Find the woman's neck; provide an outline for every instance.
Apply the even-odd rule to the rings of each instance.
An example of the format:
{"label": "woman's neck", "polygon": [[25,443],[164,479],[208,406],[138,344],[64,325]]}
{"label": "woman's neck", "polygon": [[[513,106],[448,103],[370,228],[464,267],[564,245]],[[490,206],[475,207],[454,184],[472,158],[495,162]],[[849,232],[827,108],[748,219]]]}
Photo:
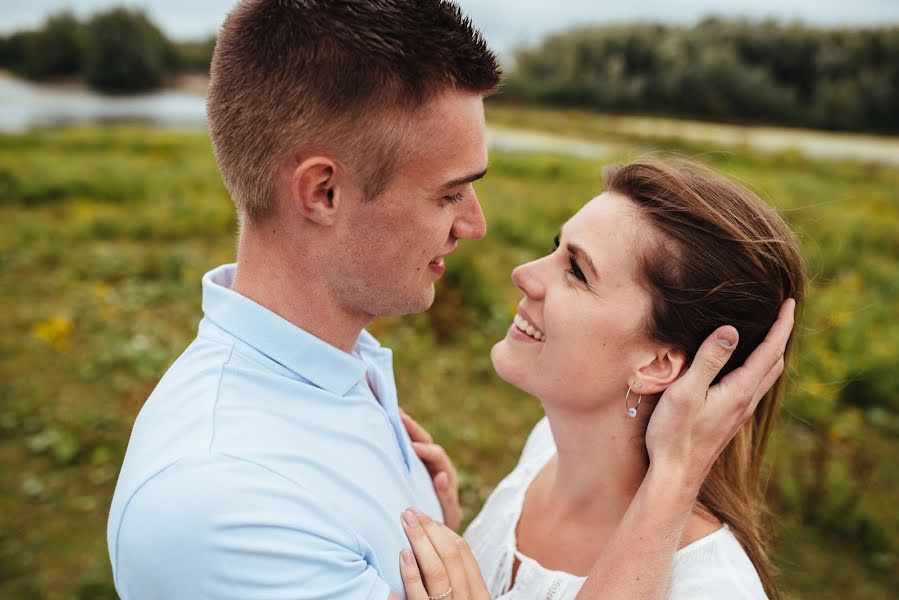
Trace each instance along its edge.
{"label": "woman's neck", "polygon": [[[557,459],[547,491],[551,506],[573,518],[618,520],[623,516],[644,478],[648,467],[644,438],[648,416],[627,417],[623,404],[611,402],[589,411],[575,410],[544,403],[545,408],[557,449]],[[643,402],[644,416],[649,414],[650,406]]]}

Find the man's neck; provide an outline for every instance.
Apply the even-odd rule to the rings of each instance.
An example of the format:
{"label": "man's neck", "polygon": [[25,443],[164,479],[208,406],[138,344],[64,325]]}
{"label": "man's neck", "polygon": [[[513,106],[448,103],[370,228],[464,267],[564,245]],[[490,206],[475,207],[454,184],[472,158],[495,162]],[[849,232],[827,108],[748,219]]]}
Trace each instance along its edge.
{"label": "man's neck", "polygon": [[362,330],[372,320],[369,315],[352,314],[341,307],[334,299],[320,272],[297,260],[297,251],[286,248],[283,240],[271,236],[267,239],[259,239],[265,235],[258,231],[244,231],[241,236],[238,252],[237,269],[231,289],[264,307],[312,335],[350,354]]}

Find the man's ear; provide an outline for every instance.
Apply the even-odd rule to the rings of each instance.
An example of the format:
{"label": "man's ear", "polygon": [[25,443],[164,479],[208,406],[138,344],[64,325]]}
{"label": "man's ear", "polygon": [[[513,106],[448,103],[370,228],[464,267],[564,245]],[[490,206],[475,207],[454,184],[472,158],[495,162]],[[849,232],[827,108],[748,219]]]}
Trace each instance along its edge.
{"label": "man's ear", "polygon": [[337,180],[339,166],[334,160],[324,156],[313,156],[303,160],[296,165],[291,174],[290,185],[290,201],[294,208],[304,216],[312,221],[324,226],[331,226],[335,222],[341,199],[341,190]]}
{"label": "man's ear", "polygon": [[679,350],[671,348],[661,348],[653,357],[638,368],[634,374],[634,380],[641,384],[639,393],[646,395],[661,393],[681,376],[687,363],[685,354]]}

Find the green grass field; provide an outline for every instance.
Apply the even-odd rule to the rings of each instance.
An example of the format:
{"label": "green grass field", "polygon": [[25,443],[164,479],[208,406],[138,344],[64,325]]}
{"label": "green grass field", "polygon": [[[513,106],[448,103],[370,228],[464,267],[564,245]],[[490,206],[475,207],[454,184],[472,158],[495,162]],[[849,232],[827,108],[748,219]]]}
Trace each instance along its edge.
{"label": "green grass field", "polygon": [[[106,513],[133,419],[164,370],[193,338],[200,313],[200,276],[209,268],[234,259],[235,225],[232,206],[219,179],[206,134],[122,126],[48,131],[0,136],[0,285],[4,318],[0,331],[0,598],[113,598],[105,541]],[[763,156],[664,139],[613,137],[596,117],[581,115],[565,121],[568,130],[621,148],[614,160],[627,160],[654,146],[696,156],[755,187],[785,214],[803,242],[813,281],[799,330],[798,360],[790,375],[790,392],[771,451],[771,504],[781,538],[774,551],[783,587],[791,598],[890,598],[898,587],[899,513],[893,508],[899,492],[899,241],[899,168],[809,161],[793,153]],[[458,463],[467,518],[472,518],[497,481],[513,467],[530,426],[542,415],[537,402],[497,379],[487,352],[506,329],[519,296],[508,278],[512,267],[548,251],[559,225],[600,189],[600,163],[548,155],[492,154],[489,176],[477,185],[490,228],[484,242],[463,244],[450,260],[435,305],[428,314],[375,322],[371,330],[395,350],[398,386],[406,409],[427,425]],[[516,121],[515,109],[504,108],[494,118],[505,125]],[[529,119],[523,111],[516,119],[537,128],[553,118]]]}

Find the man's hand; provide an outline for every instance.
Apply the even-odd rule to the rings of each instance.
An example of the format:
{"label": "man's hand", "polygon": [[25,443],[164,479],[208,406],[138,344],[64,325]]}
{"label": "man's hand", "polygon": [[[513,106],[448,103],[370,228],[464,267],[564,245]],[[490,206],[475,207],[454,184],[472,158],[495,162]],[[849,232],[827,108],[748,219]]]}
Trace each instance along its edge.
{"label": "man's hand", "polygon": [[762,343],[755,349],[742,366],[727,375],[717,385],[709,386],[731,355],[738,341],[737,331],[731,326],[720,327],[701,346],[688,371],[665,391],[651,416],[646,435],[646,441],[651,467],[682,472],[693,485],[700,486],[717,458],[739,429],[751,416],[759,402],[783,372],[785,350],[794,322],[795,300],[789,299],[783,303],[776,321]]}
{"label": "man's hand", "polygon": [[431,477],[434,488],[440,502],[446,526],[457,532],[463,518],[458,495],[458,476],[452,462],[441,445],[434,443],[431,435],[418,423],[411,417],[400,409],[401,419],[412,441],[413,449],[425,465]]}

